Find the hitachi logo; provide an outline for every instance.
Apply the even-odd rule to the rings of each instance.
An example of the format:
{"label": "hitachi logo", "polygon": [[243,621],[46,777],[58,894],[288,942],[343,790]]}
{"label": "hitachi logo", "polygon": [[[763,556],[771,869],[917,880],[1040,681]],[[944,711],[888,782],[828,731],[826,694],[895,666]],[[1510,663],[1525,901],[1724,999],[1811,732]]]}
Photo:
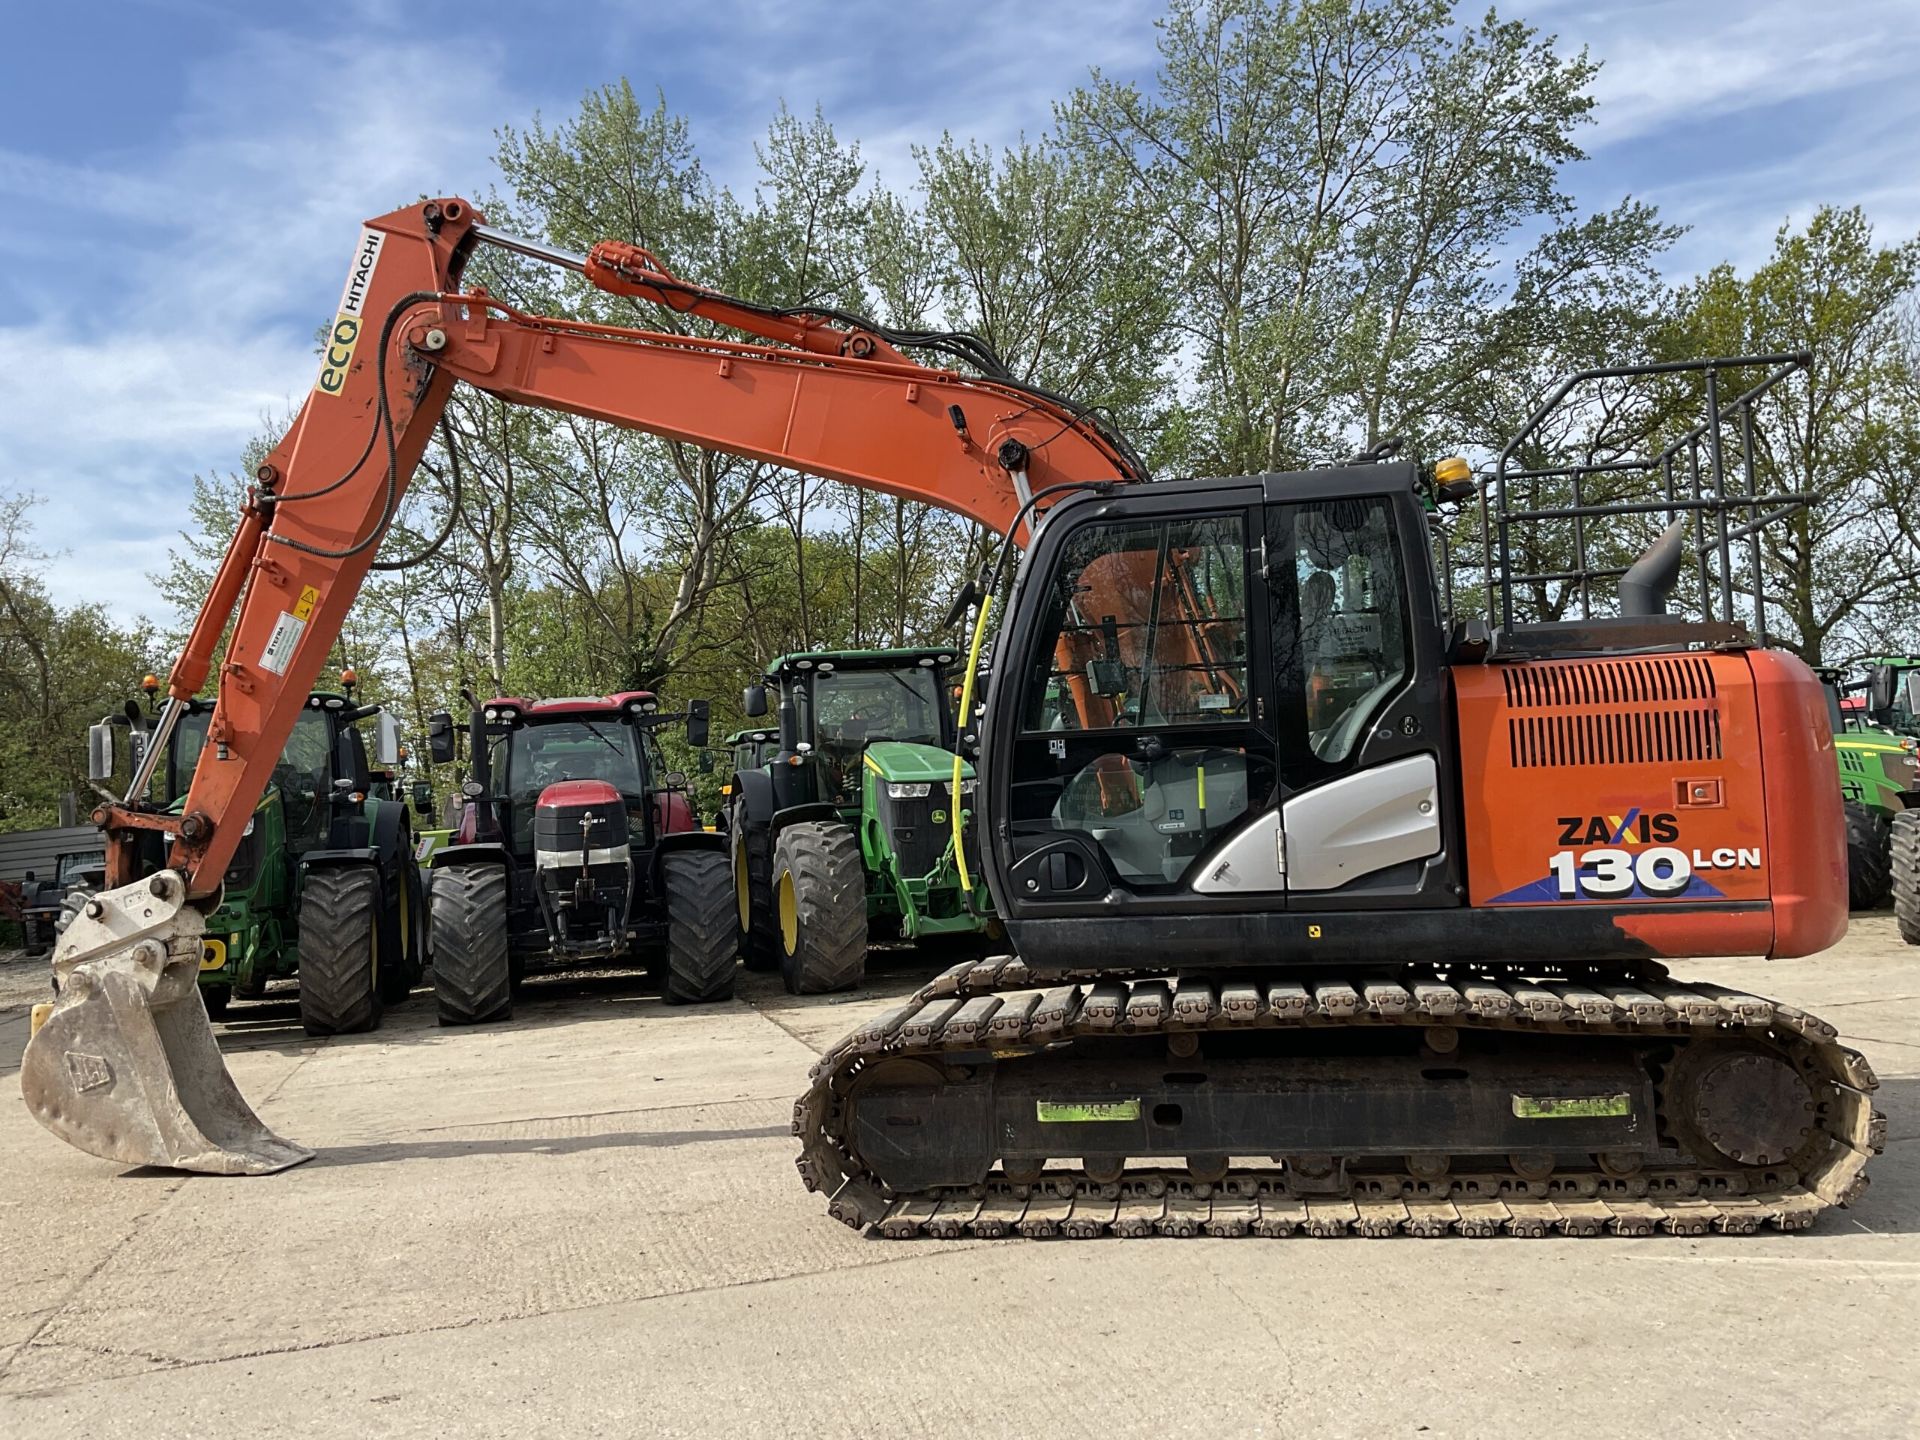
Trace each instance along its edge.
{"label": "hitachi logo", "polygon": [[339,308],[339,313],[357,317],[362,314],[365,301],[384,241],[384,233],[368,230],[363,230]]}

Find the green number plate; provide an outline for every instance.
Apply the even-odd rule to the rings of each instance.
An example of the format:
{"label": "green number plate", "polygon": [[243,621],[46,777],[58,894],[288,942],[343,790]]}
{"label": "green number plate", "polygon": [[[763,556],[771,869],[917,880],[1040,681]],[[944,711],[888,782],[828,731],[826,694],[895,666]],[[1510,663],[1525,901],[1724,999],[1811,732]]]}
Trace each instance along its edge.
{"label": "green number plate", "polygon": [[1036,1116],[1039,1123],[1072,1123],[1137,1121],[1140,1117],[1140,1101],[1136,1098],[1121,1101],[1101,1102],[1062,1102],[1036,1101]]}
{"label": "green number plate", "polygon": [[1512,1112],[1515,1117],[1525,1119],[1624,1117],[1632,1114],[1631,1097],[1626,1092],[1608,1095],[1565,1097],[1537,1097],[1514,1094],[1512,1098]]}

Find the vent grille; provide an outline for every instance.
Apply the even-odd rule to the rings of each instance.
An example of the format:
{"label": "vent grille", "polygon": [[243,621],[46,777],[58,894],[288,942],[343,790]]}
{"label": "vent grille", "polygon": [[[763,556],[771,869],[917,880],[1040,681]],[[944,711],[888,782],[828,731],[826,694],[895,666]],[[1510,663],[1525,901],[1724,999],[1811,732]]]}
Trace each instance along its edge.
{"label": "vent grille", "polygon": [[1713,761],[1723,757],[1721,715],[1712,665],[1703,657],[1664,656],[1607,661],[1519,664],[1503,671],[1509,710],[1549,712],[1508,716],[1510,763],[1516,769]]}
{"label": "vent grille", "polygon": [[1558,661],[1512,665],[1502,670],[1509,709],[1562,709],[1568,706],[1638,704],[1668,701],[1713,701],[1718,694],[1710,660],[1699,656],[1658,656],[1599,661]]}

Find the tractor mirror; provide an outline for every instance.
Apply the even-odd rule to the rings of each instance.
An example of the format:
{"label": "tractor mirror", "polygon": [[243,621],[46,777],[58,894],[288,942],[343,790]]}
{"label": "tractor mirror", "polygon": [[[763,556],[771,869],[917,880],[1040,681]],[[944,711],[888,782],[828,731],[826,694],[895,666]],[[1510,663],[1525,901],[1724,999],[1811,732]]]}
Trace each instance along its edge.
{"label": "tractor mirror", "polygon": [[745,688],[742,693],[742,708],[745,715],[751,718],[763,717],[768,714],[768,700],[767,689],[764,684],[755,684]]}
{"label": "tractor mirror", "polygon": [[1876,664],[1869,668],[1868,699],[1869,710],[1877,717],[1893,709],[1896,678],[1894,668],[1885,664]]}
{"label": "tractor mirror", "polygon": [[399,720],[389,712],[382,710],[374,718],[373,767],[380,769],[393,769],[400,764],[401,737]]}
{"label": "tractor mirror", "polygon": [[422,780],[413,782],[410,788],[412,806],[416,813],[423,816],[431,816],[433,809],[433,791],[430,782]]}
{"label": "tractor mirror", "polygon": [[431,760],[435,763],[450,763],[456,758],[455,745],[455,729],[451,715],[446,711],[432,713],[428,718],[428,747]]}
{"label": "tractor mirror", "polygon": [[715,768],[715,760],[711,751],[703,748],[697,758],[696,767],[700,774],[712,774]]}
{"label": "tractor mirror", "polygon": [[710,719],[710,703],[705,699],[689,700],[687,708],[686,735],[688,746],[697,749],[703,748],[709,743]]}
{"label": "tractor mirror", "polygon": [[97,783],[112,780],[115,770],[115,757],[114,726],[108,722],[90,726],[88,736],[88,780]]}
{"label": "tractor mirror", "polygon": [[1903,699],[1909,718],[1920,717],[1920,670],[1911,670],[1905,673],[1903,685]]}

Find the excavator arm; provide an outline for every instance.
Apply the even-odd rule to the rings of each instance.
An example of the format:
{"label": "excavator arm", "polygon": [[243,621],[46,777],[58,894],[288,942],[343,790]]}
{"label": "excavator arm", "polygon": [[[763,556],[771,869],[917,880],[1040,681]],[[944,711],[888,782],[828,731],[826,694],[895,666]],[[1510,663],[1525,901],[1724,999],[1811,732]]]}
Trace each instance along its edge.
{"label": "excavator arm", "polygon": [[[167,684],[168,700],[126,799],[94,814],[108,837],[108,886],[63,935],[54,967],[61,998],[23,1060],[22,1089],[35,1116],[79,1148],[128,1163],[258,1174],[308,1157],[264,1128],[230,1082],[198,999],[199,925],[440,419],[456,380],[516,403],[567,412],[940,506],[1009,532],[1059,483],[1144,479],[1127,445],[1087,411],[1009,377],[971,336],[887,333],[839,313],[762,308],[677,279],[640,247],[609,240],[584,257],[495,233],[466,201],[441,198],[389,213],[364,225],[324,348],[321,370],[291,429],[263,462],[212,587]],[[758,337],[749,343],[527,315],[481,292],[457,289],[466,260],[478,244],[492,244],[577,270],[598,287]],[[139,800],[185,704],[206,685],[227,636],[210,732],[180,816],[157,814]],[[168,871],[140,875],[141,832],[168,831]],[[955,355],[980,375],[918,364],[904,352],[921,346]]]}

